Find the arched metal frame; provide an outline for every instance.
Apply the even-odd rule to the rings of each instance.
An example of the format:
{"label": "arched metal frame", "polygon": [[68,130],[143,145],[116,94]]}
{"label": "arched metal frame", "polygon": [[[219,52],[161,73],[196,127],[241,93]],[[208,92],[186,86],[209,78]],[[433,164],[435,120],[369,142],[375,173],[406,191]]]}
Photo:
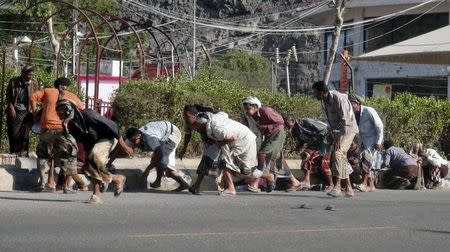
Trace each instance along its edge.
{"label": "arched metal frame", "polygon": [[[115,32],[118,33],[122,31],[127,28],[131,29],[133,33],[138,40],[139,48],[140,59],[141,69],[145,69],[145,50],[144,52],[142,41],[138,33],[134,28],[134,27],[129,24],[129,22],[125,21],[123,18],[111,15],[105,14],[103,15],[107,15],[109,19],[105,21],[109,23],[115,21],[120,21],[121,23],[126,25],[128,27],[123,27]],[[85,44],[83,44],[80,48],[80,55],[85,46]],[[113,35],[107,39],[106,44],[110,43],[109,42],[113,37]],[[100,54],[100,58],[103,54],[103,48]],[[121,65],[122,63],[122,58],[120,63]]]}
{"label": "arched metal frame", "polygon": [[[61,45],[56,55],[56,73],[59,74],[60,70],[60,61],[61,51],[65,41],[70,37],[69,34],[74,32],[74,28],[77,24],[86,23],[90,31],[88,35],[86,35],[82,45],[80,46],[76,61],[77,65],[76,75],[79,76],[81,69],[80,59],[84,49],[92,41],[95,47],[95,82],[94,99],[98,101],[100,76],[100,61],[103,55],[105,49],[118,52],[120,56],[120,66],[122,66],[123,56],[123,50],[121,41],[117,33],[126,29],[131,30],[138,41],[140,58],[141,76],[147,78],[145,71],[146,63],[146,55],[141,38],[136,30],[136,27],[143,29],[149,34],[156,45],[157,53],[157,60],[163,67],[168,75],[167,69],[164,64],[164,59],[162,56],[160,43],[154,33],[156,31],[162,34],[168,40],[164,43],[170,42],[177,59],[178,65],[181,65],[178,48],[167,34],[157,27],[147,25],[133,20],[91,10],[86,8],[78,7],[72,4],[62,0],[42,0],[31,5],[20,14],[24,16],[26,12],[42,4],[51,3],[60,7],[59,9],[48,15],[41,21],[37,29],[34,30],[31,43],[29,47],[29,56],[28,60],[31,65],[32,61],[32,54],[38,32],[47,24],[49,19],[68,11],[75,11],[81,15],[81,18],[72,22],[64,33],[60,41]],[[111,35],[104,44],[101,44],[96,30],[105,25],[111,30]],[[116,41],[118,50],[109,49],[108,45],[113,38]],[[117,31],[112,25],[111,22],[120,22],[124,25]],[[94,26],[93,18],[102,20],[99,25]],[[12,24],[11,30],[15,30],[16,20]],[[80,89],[80,84],[78,77],[77,82],[78,89]],[[119,76],[119,84],[122,80],[122,76]],[[95,110],[98,102],[94,102]]]}
{"label": "arched metal frame", "polygon": [[[101,27],[106,24],[113,30],[114,30],[113,35],[110,37],[112,38],[114,37],[118,43],[120,51],[120,65],[122,65],[122,60],[123,52],[121,44],[117,34],[118,31],[113,28],[109,20],[101,14],[97,13],[98,15],[102,17],[102,23],[98,24],[95,28],[97,29]],[[89,42],[90,38],[93,34],[92,31],[90,34],[86,35],[83,44],[80,46],[78,55],[77,60],[77,70],[79,74],[80,72],[81,66],[80,62],[82,53]],[[102,56],[105,49],[109,50],[105,47],[109,44],[110,40],[109,38],[105,43],[105,46],[101,48],[101,49],[97,59],[96,57],[96,64],[98,65],[100,64],[100,60]],[[99,81],[95,83],[94,96],[94,100],[98,100],[99,85]],[[140,50],[140,55],[143,60],[145,56],[142,50]],[[98,76],[100,75],[98,66],[96,69],[95,75]],[[123,77],[119,76],[119,84],[121,84],[122,78]],[[140,38],[139,38],[137,33],[135,31],[135,34],[138,38],[139,44],[140,42]]]}

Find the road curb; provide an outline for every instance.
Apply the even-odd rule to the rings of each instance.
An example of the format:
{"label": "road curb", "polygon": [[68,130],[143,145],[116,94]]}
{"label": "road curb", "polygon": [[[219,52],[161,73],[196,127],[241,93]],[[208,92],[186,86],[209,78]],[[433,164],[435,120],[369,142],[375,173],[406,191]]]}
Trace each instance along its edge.
{"label": "road curb", "polygon": [[[8,162],[3,162],[0,169],[0,190],[6,191],[17,190],[31,190],[37,185],[39,176],[36,166],[36,158],[25,158],[21,157],[15,158],[8,157]],[[135,191],[140,191],[150,189],[150,184],[155,178],[155,172],[150,173],[148,180],[146,181],[141,177],[145,169],[150,162],[150,158],[120,158],[115,161],[113,165],[117,173],[127,176],[126,190]],[[201,159],[184,159],[182,160],[177,160],[177,166],[179,171],[190,177],[191,182],[197,179],[196,169]],[[286,160],[295,177],[301,176],[301,172],[299,168],[300,164],[300,160]],[[217,190],[216,182],[210,178],[205,178],[200,190]],[[177,184],[170,179],[163,180],[162,190],[168,190],[175,189]],[[83,175],[83,180],[90,186],[89,180]],[[237,181],[244,178],[238,176],[236,179]]]}

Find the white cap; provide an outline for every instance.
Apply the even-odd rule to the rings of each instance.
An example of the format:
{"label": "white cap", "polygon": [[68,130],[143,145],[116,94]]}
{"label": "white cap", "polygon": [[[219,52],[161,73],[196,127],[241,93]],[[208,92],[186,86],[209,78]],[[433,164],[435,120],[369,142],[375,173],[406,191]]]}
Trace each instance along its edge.
{"label": "white cap", "polygon": [[260,100],[256,97],[248,96],[250,97],[245,97],[242,101],[243,104],[248,104],[255,105],[259,108],[261,108],[262,104]]}

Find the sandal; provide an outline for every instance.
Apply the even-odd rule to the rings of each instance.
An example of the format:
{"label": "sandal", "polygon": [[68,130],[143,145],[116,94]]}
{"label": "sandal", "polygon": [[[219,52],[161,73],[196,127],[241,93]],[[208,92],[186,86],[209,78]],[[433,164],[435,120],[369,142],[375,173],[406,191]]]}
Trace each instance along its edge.
{"label": "sandal", "polygon": [[49,186],[47,183],[44,185],[40,185],[37,187],[35,189],[36,192],[54,192],[52,193],[56,192],[56,187]]}
{"label": "sandal", "polygon": [[92,195],[91,198],[85,203],[92,204],[101,204],[104,202],[100,199],[101,198],[95,195]]}
{"label": "sandal", "polygon": [[368,190],[366,186],[362,184],[357,184],[356,186],[355,184],[355,189],[356,189],[361,192],[368,192]]}
{"label": "sandal", "polygon": [[300,184],[299,185],[295,187],[296,186],[292,186],[285,191],[287,192],[304,191],[310,190],[311,189],[311,185],[309,184],[305,184],[307,183],[300,182]]}
{"label": "sandal", "polygon": [[323,188],[324,193],[325,192],[328,193],[332,191],[334,187],[330,185],[326,186]]}
{"label": "sandal", "polygon": [[257,187],[259,186],[256,186],[248,185],[247,188],[248,191],[255,193],[259,193],[262,191]]}
{"label": "sandal", "polygon": [[340,190],[332,189],[331,191],[326,194],[329,196],[331,196],[336,198],[337,197],[341,197],[342,195],[342,191]]}
{"label": "sandal", "polygon": [[77,191],[73,190],[72,188],[64,187],[63,190],[63,194],[77,194]]}

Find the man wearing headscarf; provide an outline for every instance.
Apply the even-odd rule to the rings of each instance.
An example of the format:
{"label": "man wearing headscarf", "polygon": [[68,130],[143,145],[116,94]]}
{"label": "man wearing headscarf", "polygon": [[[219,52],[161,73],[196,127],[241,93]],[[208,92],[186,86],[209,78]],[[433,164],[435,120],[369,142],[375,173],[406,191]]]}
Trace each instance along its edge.
{"label": "man wearing headscarf", "polygon": [[[245,112],[244,124],[249,127],[252,132],[257,136],[257,141],[258,153],[257,157],[258,161],[258,169],[264,172],[264,176],[268,181],[266,189],[266,192],[270,192],[274,190],[275,186],[275,177],[277,172],[282,172],[282,175],[288,176],[291,183],[290,188],[286,191],[295,191],[301,184],[293,175],[287,166],[283,156],[283,150],[286,137],[286,133],[284,127],[284,119],[276,110],[268,106],[263,106],[257,97],[247,97],[242,100],[242,102]],[[248,189],[253,192],[258,192],[259,179],[257,179],[249,185]]]}
{"label": "man wearing headscarf", "polygon": [[6,90],[7,116],[7,130],[9,142],[10,154],[16,154],[19,156],[27,156],[29,149],[29,127],[26,122],[29,121],[32,123],[31,107],[29,101],[31,94],[38,90],[38,83],[33,79],[34,73],[32,66],[24,66],[19,77],[15,77],[10,80]]}
{"label": "man wearing headscarf", "polygon": [[349,99],[351,103],[359,130],[359,148],[361,151],[360,155],[362,175],[363,182],[355,187],[362,192],[373,191],[375,190],[374,181],[376,177],[376,173],[380,170],[381,162],[376,162],[381,160],[382,156],[381,152],[383,140],[383,123],[375,109],[363,105],[363,98],[353,94],[349,94]]}
{"label": "man wearing headscarf", "polygon": [[[56,190],[56,185],[54,175],[54,167],[57,166],[61,167],[65,174],[66,178],[66,185],[64,188],[64,193],[70,193],[71,191],[68,186],[72,175],[76,175],[77,155],[77,148],[76,143],[73,138],[67,137],[63,134],[63,128],[62,123],[56,112],[56,104],[58,100],[65,99],[71,100],[79,109],[83,109],[84,105],[76,95],[66,90],[71,85],[71,80],[64,77],[60,77],[54,81],[54,88],[46,88],[33,93],[30,99],[31,105],[31,109],[34,118],[37,118],[36,113],[37,104],[42,103],[42,114],[40,118],[40,123],[41,131],[39,137],[39,142],[36,149],[37,159],[37,166],[40,173],[40,180],[37,190],[41,191],[45,189]],[[44,175],[48,170],[48,182],[44,184]],[[55,165],[49,165],[53,158],[55,161]]]}
{"label": "man wearing headscarf", "polygon": [[206,132],[208,138],[214,145],[218,147],[217,157],[219,169],[223,170],[223,177],[225,188],[220,193],[220,195],[228,196],[229,195],[236,195],[236,190],[233,183],[233,175],[240,173],[247,176],[259,177],[261,173],[256,171],[255,171],[257,163],[256,156],[257,156],[256,137],[248,127],[236,121],[219,114],[205,113],[199,113],[195,119],[194,126],[200,130]]}
{"label": "man wearing headscarf", "polygon": [[107,169],[106,164],[111,153],[117,148],[123,150],[126,154],[131,155],[132,149],[128,146],[120,135],[119,128],[117,124],[109,119],[90,109],[86,109],[81,111],[77,107],[73,102],[69,100],[62,99],[57,102],[56,106],[57,116],[62,120],[63,130],[63,136],[67,138],[74,138],[77,142],[82,144],[84,149],[87,153],[87,161],[88,165],[85,170],[85,174],[90,178],[93,186],[93,194],[87,202],[91,204],[97,204],[102,203],[101,196],[101,184],[114,182],[115,186],[114,196],[117,197],[123,192],[124,186],[126,180],[125,176],[117,174],[111,174]]}

